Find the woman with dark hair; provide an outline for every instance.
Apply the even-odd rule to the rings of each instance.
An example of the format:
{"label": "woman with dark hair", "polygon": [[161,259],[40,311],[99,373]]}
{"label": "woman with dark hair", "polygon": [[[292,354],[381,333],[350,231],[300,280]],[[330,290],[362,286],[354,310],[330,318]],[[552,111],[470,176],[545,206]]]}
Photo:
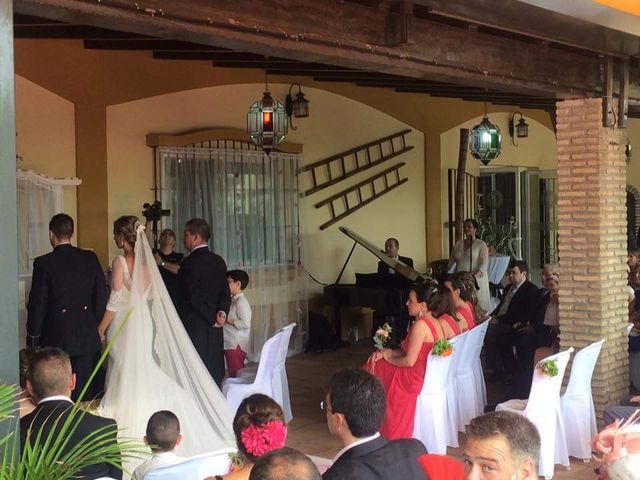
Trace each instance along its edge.
{"label": "woman with dark hair", "polygon": [[452,293],[458,318],[463,322],[463,331],[472,328],[483,320],[485,312],[477,305],[477,299],[474,279],[472,275],[466,272],[460,272],[449,275],[444,284]]}
{"label": "woman with dark hair", "polygon": [[399,349],[384,348],[371,355],[364,368],[379,377],[385,388],[387,399],[387,410],[386,417],[380,432],[386,439],[412,438],[415,412],[417,398],[423,386],[428,355],[436,341],[442,338],[450,338],[459,333],[460,329],[453,318],[455,309],[451,295],[438,290],[435,283],[430,282],[422,286],[416,286],[411,289],[407,303],[408,313],[416,319]]}
{"label": "woman with dark hair", "polygon": [[233,423],[233,428],[239,453],[242,461],[242,466],[225,476],[208,477],[204,480],[218,480],[222,479],[233,480],[247,480],[256,461],[265,454],[285,446],[287,435],[287,429],[284,419],[282,408],[271,398],[262,394],[253,394],[242,401],[235,415]]}
{"label": "woman with dark hair", "polygon": [[453,248],[449,262],[449,269],[455,264],[455,272],[469,272],[474,276],[478,286],[478,305],[485,311],[490,310],[490,297],[488,275],[487,273],[489,254],[488,248],[485,242],[476,238],[477,232],[479,227],[478,222],[474,219],[469,218],[464,221],[464,230],[465,238],[457,242]]}

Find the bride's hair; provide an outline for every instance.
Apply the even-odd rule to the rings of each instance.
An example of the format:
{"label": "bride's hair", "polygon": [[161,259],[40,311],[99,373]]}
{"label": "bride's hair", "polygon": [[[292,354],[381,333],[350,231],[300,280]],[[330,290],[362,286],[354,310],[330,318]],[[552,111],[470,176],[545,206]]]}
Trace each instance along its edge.
{"label": "bride's hair", "polygon": [[124,240],[131,245],[135,247],[136,239],[136,229],[139,224],[139,219],[135,216],[120,216],[114,223],[114,234],[120,233],[124,236]]}

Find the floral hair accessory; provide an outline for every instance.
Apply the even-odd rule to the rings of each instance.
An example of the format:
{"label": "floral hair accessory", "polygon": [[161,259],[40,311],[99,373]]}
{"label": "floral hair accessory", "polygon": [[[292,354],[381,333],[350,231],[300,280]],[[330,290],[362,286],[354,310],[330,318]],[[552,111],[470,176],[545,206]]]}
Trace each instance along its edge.
{"label": "floral hair accessory", "polygon": [[241,436],[242,442],[247,452],[256,457],[259,457],[273,450],[281,448],[285,446],[287,435],[287,429],[284,423],[280,421],[270,421],[266,423],[258,425],[251,425],[241,431]]}
{"label": "floral hair accessory", "polygon": [[599,469],[599,478],[604,479],[617,477],[614,474],[617,470],[624,471],[625,467],[624,463],[628,463],[629,456],[640,456],[640,424],[638,421],[640,418],[640,410],[636,410],[625,422],[618,420],[608,426],[601,432],[595,435],[591,442],[592,449],[600,454],[600,456],[594,455],[595,459],[602,463]]}

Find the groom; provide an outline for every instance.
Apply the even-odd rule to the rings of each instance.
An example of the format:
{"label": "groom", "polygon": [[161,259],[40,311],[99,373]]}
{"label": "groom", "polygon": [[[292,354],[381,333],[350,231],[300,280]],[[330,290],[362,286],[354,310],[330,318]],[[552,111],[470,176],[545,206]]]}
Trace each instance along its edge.
{"label": "groom", "polygon": [[197,351],[219,388],[225,373],[224,362],[223,326],[230,306],[231,297],[226,275],[227,267],[222,257],[210,251],[207,245],[211,230],[209,224],[203,219],[193,218],[186,223],[184,233],[184,246],[190,253],[183,262],[178,274],[178,312],[188,334]]}

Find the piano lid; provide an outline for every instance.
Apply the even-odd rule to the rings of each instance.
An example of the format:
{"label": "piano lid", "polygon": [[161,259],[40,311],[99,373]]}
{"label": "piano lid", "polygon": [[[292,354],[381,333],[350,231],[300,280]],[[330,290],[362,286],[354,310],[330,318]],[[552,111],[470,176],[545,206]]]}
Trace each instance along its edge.
{"label": "piano lid", "polygon": [[426,277],[422,274],[412,268],[397,260],[391,258],[386,255],[385,251],[380,249],[370,242],[348,228],[340,225],[339,230],[344,234],[368,250],[386,264],[400,274],[413,282],[419,281],[422,282],[426,281]]}

